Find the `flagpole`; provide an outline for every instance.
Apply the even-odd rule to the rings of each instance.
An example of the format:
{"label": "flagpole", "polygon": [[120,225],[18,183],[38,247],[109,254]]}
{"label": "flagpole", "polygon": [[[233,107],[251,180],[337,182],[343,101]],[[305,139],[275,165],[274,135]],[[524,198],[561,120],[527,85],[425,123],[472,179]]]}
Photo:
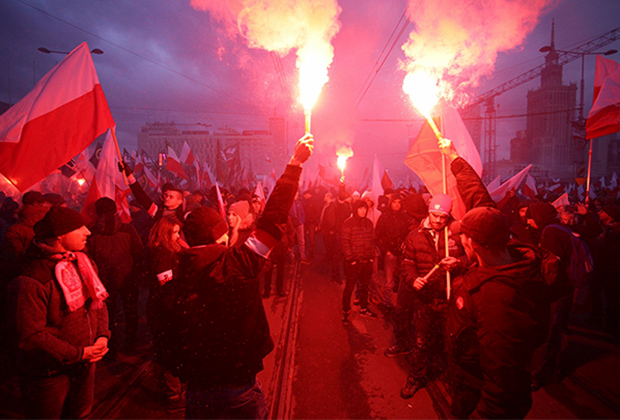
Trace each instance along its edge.
{"label": "flagpole", "polygon": [[588,156],[588,170],[587,174],[586,191],[585,203],[587,207],[589,204],[589,195],[590,187],[591,173],[592,153],[593,153],[592,146],[592,139],[589,139],[590,142]]}
{"label": "flagpole", "polygon": [[[119,160],[119,162],[123,162],[122,154],[121,153],[117,139],[114,128],[110,128],[115,145]],[[125,171],[122,171],[123,177],[125,183],[128,187],[129,183]]]}
{"label": "flagpole", "polygon": [[[438,140],[439,147],[445,147],[450,144],[450,140],[444,138],[434,121],[430,115],[425,115],[428,122]],[[446,159],[445,155],[440,152],[442,161],[442,183],[443,193],[447,195],[447,186]],[[448,226],[444,227],[445,256],[449,258],[449,239]],[[450,272],[446,269],[446,295],[448,300],[450,299],[451,279]]]}

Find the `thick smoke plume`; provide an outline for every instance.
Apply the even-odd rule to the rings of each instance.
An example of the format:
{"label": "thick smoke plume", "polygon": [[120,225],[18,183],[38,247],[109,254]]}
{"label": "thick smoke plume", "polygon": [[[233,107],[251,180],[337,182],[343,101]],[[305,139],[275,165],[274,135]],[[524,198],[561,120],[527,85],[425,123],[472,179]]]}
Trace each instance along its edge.
{"label": "thick smoke plume", "polygon": [[407,59],[403,66],[408,75],[417,72],[431,73],[438,82],[441,97],[460,105],[465,104],[468,89],[477,86],[481,78],[492,73],[498,52],[508,51],[517,47],[523,42],[527,35],[536,25],[541,15],[557,2],[557,0],[409,0],[408,17],[416,25],[403,49]]}
{"label": "thick smoke plume", "polygon": [[331,41],[341,27],[338,18],[341,10],[336,0],[232,0],[228,1],[216,0],[191,0],[191,6],[198,10],[208,11],[213,19],[224,24],[229,34],[233,37],[240,34],[246,39],[249,46],[253,48],[259,48],[284,55],[296,49],[298,67],[301,73],[300,78],[304,79],[304,72],[312,71],[314,76],[322,79],[321,87],[327,80],[327,71],[333,60],[333,49]]}

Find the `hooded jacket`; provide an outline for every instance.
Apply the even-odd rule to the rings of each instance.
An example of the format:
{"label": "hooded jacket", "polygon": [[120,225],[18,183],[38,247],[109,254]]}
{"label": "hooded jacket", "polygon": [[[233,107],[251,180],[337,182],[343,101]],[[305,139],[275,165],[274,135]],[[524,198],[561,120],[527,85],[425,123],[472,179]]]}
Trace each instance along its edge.
{"label": "hooded jacket", "polygon": [[398,211],[392,210],[389,204],[386,210],[379,218],[376,225],[376,241],[382,254],[389,252],[396,256],[402,255],[402,245],[407,235],[408,229],[411,219],[402,209]]}
{"label": "hooded jacket", "polygon": [[[454,383],[452,399],[453,414],[459,417],[490,418],[524,418],[531,406],[531,396],[529,368],[534,351],[546,338],[548,330],[551,284],[555,282],[558,270],[558,260],[553,254],[535,246],[509,241],[507,248],[514,262],[503,266],[482,267],[475,263],[462,276],[455,279],[448,309],[446,339],[450,364],[449,376]],[[451,165],[451,169],[456,178],[459,192],[468,210],[480,206],[495,206],[486,188],[471,166],[463,158],[456,158]]]}
{"label": "hooded jacket", "polygon": [[349,262],[357,261],[358,262],[365,262],[374,259],[374,231],[372,222],[366,217],[360,217],[356,211],[361,207],[367,207],[366,203],[360,199],[353,203],[353,213],[348,219],[344,221],[342,228],[342,248],[345,260]]}

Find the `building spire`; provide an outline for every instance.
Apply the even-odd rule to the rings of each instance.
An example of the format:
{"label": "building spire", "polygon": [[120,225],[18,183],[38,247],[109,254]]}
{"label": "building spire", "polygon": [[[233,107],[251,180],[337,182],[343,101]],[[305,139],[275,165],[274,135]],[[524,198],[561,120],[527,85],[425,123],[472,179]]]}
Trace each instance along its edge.
{"label": "building spire", "polygon": [[554,34],[554,27],[555,23],[554,22],[554,17],[552,20],[551,43],[550,44],[550,46],[552,51],[555,51]]}

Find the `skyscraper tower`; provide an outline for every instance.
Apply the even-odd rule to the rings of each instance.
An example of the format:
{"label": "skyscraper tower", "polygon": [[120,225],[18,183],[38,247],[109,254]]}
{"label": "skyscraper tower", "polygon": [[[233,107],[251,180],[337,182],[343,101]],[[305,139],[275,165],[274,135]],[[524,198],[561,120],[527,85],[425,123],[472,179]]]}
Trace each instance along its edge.
{"label": "skyscraper tower", "polygon": [[526,134],[530,152],[530,161],[548,170],[551,176],[566,179],[572,179],[575,175],[575,160],[578,143],[573,137],[572,123],[575,119],[577,86],[573,83],[565,86],[562,82],[562,66],[558,61],[559,55],[555,49],[554,36],[554,23],[552,23],[550,50],[545,58],[545,66],[541,73],[541,85],[539,89],[529,91],[527,95],[527,119]]}

